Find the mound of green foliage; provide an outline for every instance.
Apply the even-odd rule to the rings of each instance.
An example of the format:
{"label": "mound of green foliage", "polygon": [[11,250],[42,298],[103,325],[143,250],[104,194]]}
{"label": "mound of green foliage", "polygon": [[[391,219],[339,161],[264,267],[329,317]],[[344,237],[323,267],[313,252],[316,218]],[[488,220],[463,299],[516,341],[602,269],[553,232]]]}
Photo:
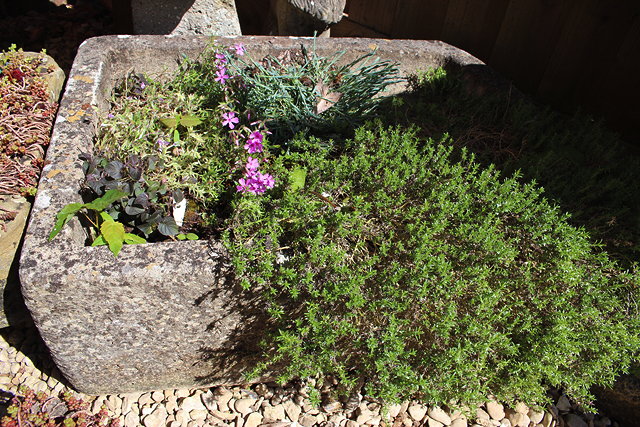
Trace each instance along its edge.
{"label": "mound of green foliage", "polygon": [[418,396],[430,402],[481,401],[491,394],[500,400],[518,399],[542,404],[549,386],[563,387],[573,397],[584,403],[589,402],[589,387],[594,384],[610,384],[639,352],[638,274],[624,272],[589,240],[587,233],[568,224],[566,216],[544,198],[535,183],[520,184],[517,176],[502,180],[494,168],[481,168],[466,151],[455,157],[448,141],[422,141],[406,129],[361,128],[340,154],[312,139],[291,141],[292,152],[274,159],[274,170],[280,176],[289,176],[289,182],[260,197],[237,197],[225,240],[234,257],[236,272],[246,286],[265,286],[270,314],[281,323],[268,342],[269,360],[257,369],[283,365],[282,380],[333,372],[347,388],[361,378],[369,379],[367,393],[390,401]]}

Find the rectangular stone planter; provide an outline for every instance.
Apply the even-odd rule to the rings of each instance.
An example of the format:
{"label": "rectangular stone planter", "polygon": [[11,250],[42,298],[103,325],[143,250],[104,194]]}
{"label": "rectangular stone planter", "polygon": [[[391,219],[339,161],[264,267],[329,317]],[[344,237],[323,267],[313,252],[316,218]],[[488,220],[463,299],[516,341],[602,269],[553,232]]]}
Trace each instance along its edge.
{"label": "rectangular stone planter", "polygon": [[[257,291],[245,292],[233,284],[233,276],[224,247],[218,241],[188,241],[125,246],[116,259],[105,247],[87,247],[83,228],[75,219],[51,242],[46,241],[58,211],[67,203],[80,202],[79,185],[83,178],[79,153],[91,151],[99,117],[106,116],[109,96],[116,81],[132,70],[149,74],[174,70],[181,54],[195,55],[205,47],[208,38],[173,36],[107,36],[86,40],[79,50],[61,104],[22,251],[20,275],[24,298],[33,318],[59,369],[77,390],[90,394],[104,394],[227,383],[243,383],[243,374],[255,364],[260,355],[257,343],[266,325]],[[348,53],[341,59],[347,62],[375,48],[381,58],[397,60],[403,73],[444,65],[465,67],[471,70],[486,69],[481,62],[467,53],[441,42],[361,39],[305,39],[262,37],[218,38],[222,46],[242,42],[254,58],[314,44],[319,55],[331,57],[343,49]],[[394,91],[402,91],[403,85],[396,85]]]}

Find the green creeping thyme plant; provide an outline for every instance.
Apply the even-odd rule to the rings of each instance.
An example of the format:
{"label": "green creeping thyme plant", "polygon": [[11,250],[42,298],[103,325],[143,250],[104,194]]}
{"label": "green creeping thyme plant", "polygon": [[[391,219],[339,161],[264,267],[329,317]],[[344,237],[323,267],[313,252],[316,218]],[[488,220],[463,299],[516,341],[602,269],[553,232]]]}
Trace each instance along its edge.
{"label": "green creeping thyme plant", "polygon": [[[499,399],[542,403],[548,386],[564,387],[569,394],[584,403],[589,401],[589,387],[594,383],[608,384],[638,355],[638,274],[620,272],[614,263],[591,242],[584,231],[571,226],[557,208],[544,199],[535,183],[519,184],[517,176],[501,180],[495,168],[482,168],[467,151],[454,155],[450,141],[420,140],[408,129],[371,126],[360,129],[338,157],[329,150],[302,151],[279,157],[273,167],[280,176],[300,166],[306,171],[304,188],[280,187],[261,198],[242,198],[234,207],[233,226],[224,237],[234,256],[236,272],[246,285],[266,285],[270,314],[281,323],[271,338],[272,354],[260,369],[284,364],[282,379],[331,372],[348,386],[361,378],[369,379],[367,393],[391,401],[416,395],[433,402],[477,402],[492,394]],[[292,146],[319,142],[293,141]]]}
{"label": "green creeping thyme plant", "polygon": [[[365,381],[367,394],[389,402],[418,397],[438,404],[480,402],[490,395],[501,400],[544,404],[548,387],[560,387],[584,405],[590,402],[589,388],[595,384],[608,385],[639,356],[638,271],[624,271],[553,203],[547,200],[535,182],[524,183],[518,173],[503,179],[495,166],[485,166],[446,134],[427,135],[431,123],[415,114],[437,115],[427,96],[412,110],[408,99],[379,96],[388,85],[399,81],[395,66],[367,55],[344,66],[301,49],[255,61],[240,43],[230,48],[212,46],[198,59],[185,58],[175,78],[163,83],[132,73],[116,91],[111,110],[101,124],[94,156],[84,156],[88,203],[70,205],[59,214],[55,234],[74,214],[86,211],[95,216],[93,244],[107,243],[115,254],[134,235],[146,240],[192,238],[195,234],[222,239],[232,257],[236,281],[243,286],[262,288],[265,308],[274,326],[264,334],[265,361],[254,372],[277,369],[281,380],[327,374],[336,376],[346,393]],[[176,218],[177,205],[187,205],[184,221]],[[410,116],[419,126],[403,123]],[[403,126],[388,124],[393,117]],[[431,77],[446,75],[439,69]],[[117,243],[109,241],[117,231]]]}

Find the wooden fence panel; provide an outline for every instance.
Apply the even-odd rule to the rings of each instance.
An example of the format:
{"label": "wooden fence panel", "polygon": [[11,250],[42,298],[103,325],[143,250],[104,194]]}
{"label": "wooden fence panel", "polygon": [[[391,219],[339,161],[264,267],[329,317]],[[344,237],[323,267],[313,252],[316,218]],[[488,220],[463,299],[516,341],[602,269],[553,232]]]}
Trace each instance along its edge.
{"label": "wooden fence panel", "polygon": [[399,0],[394,16],[394,25],[391,32],[391,37],[396,38],[423,39],[440,39],[449,3],[449,0],[429,0],[428,2],[421,0]]}
{"label": "wooden fence panel", "polygon": [[394,25],[394,18],[399,0],[351,0],[347,2],[346,12],[349,14],[350,19],[355,22],[362,23],[372,22],[376,31],[382,34],[391,35]]}
{"label": "wooden fence panel", "polygon": [[485,1],[463,0],[452,0],[449,6],[440,38],[456,46],[473,53],[477,57],[486,61],[491,53],[510,0],[489,0]]}
{"label": "wooden fence panel", "polygon": [[[640,131],[640,113],[638,109],[640,93],[640,29],[640,1],[636,0],[423,0],[347,0],[349,17],[345,21],[353,25],[349,36],[357,35],[357,25],[367,29],[369,35],[380,35],[394,38],[439,39],[466,50],[476,56],[513,81],[517,87],[557,107],[571,109],[580,104],[589,111],[601,113],[616,122],[626,122],[621,131]],[[341,36],[341,23],[331,33],[335,36]],[[629,94],[633,94],[634,104]]]}
{"label": "wooden fence panel", "polygon": [[566,19],[567,15],[575,1],[569,0],[560,0],[551,2],[536,0],[510,1],[491,54],[485,61],[509,78],[517,79],[521,89],[530,92],[535,92],[544,73],[553,51],[549,48],[554,46],[560,36],[562,20]]}
{"label": "wooden fence panel", "polygon": [[616,54],[602,78],[596,94],[596,99],[602,99],[601,110],[616,127],[633,137],[639,149],[640,143],[638,136],[640,129],[640,84],[637,79],[640,72],[640,13],[636,11],[632,16],[632,21],[629,29],[618,49],[615,49]]}

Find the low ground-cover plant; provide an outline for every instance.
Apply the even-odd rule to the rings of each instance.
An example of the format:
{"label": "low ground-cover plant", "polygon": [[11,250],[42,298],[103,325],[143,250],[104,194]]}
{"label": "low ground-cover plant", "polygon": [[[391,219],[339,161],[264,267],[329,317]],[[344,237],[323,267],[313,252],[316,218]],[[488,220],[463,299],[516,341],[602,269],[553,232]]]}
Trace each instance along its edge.
{"label": "low ground-cover plant", "polygon": [[[391,400],[416,396],[442,404],[454,398],[466,402],[479,401],[491,394],[500,399],[543,403],[547,386],[564,387],[570,395],[584,403],[589,401],[589,387],[596,383],[609,384],[639,351],[638,274],[620,272],[614,263],[590,241],[585,232],[568,224],[566,215],[543,198],[535,183],[521,185],[516,177],[501,180],[495,168],[483,168],[464,150],[457,160],[448,141],[421,140],[405,129],[360,129],[340,157],[326,150],[306,151],[277,158],[274,168],[280,176],[300,166],[306,170],[304,188],[294,189],[283,185],[261,198],[237,199],[226,242],[233,252],[237,275],[248,285],[267,286],[271,315],[282,322],[269,343],[272,353],[263,368],[283,362],[285,378],[331,372],[350,385],[360,378],[369,378],[369,394]],[[316,141],[292,142],[316,145]]]}
{"label": "low ground-cover plant", "polygon": [[[426,138],[423,119],[415,126],[391,127],[370,122],[354,131],[343,125],[364,123],[380,100],[371,96],[395,79],[387,65],[345,70],[305,53],[252,63],[236,61],[228,50],[213,48],[199,61],[186,60],[174,80],[167,85],[133,74],[123,83],[97,139],[102,172],[89,172],[85,186],[103,201],[109,191],[122,191],[109,203],[94,210],[125,226],[106,225],[120,237],[140,227],[124,216],[150,214],[142,208],[159,208],[166,217],[180,197],[160,197],[180,190],[195,205],[201,220],[221,236],[233,259],[237,281],[246,287],[259,286],[264,290],[265,307],[277,326],[264,340],[266,362],[256,369],[280,368],[281,380],[330,373],[338,377],[346,390],[367,378],[367,394],[389,401],[417,397],[436,403],[483,401],[489,394],[501,400],[521,399],[531,403],[544,403],[547,387],[562,387],[581,403],[588,403],[591,384],[609,384],[639,353],[638,273],[622,271],[582,229],[574,227],[556,205],[546,200],[535,182],[522,184],[519,175],[501,179],[496,167],[482,167],[467,150],[458,150],[450,137]],[[77,212],[97,206],[84,203],[59,214],[56,232]],[[363,110],[348,96],[351,79],[360,79]],[[131,154],[143,164],[157,163],[156,169],[126,170]],[[152,202],[147,190],[155,182],[167,189]],[[282,97],[281,110],[270,110],[272,91]],[[406,117],[401,98],[395,98],[390,104]],[[234,55],[243,56],[244,48],[237,44]],[[285,119],[276,112],[289,111]]]}
{"label": "low ground-cover plant", "polygon": [[626,266],[639,259],[640,253],[640,186],[634,185],[640,178],[640,157],[637,151],[601,123],[580,112],[570,114],[560,113],[524,97],[516,90],[498,90],[488,82],[478,82],[459,70],[432,69],[421,72],[411,78],[410,90],[403,96],[389,100],[385,108],[390,114],[385,115],[386,123],[417,126],[422,136],[440,139],[444,133],[449,134],[457,147],[465,147],[476,154],[478,161],[485,165],[492,164],[505,173],[510,174],[520,170],[525,180],[535,179],[545,190],[546,195],[572,214],[570,221],[573,225],[587,228],[593,238],[605,244],[607,252]]}
{"label": "low ground-cover plant", "polygon": [[75,398],[70,392],[60,393],[58,397],[50,396],[43,392],[36,392],[26,387],[20,387],[17,394],[12,398],[11,403],[7,410],[7,414],[0,421],[1,427],[20,427],[24,426],[53,427],[118,427],[121,423],[116,419],[108,418],[106,408],[102,408],[97,414],[92,414],[89,410],[89,404],[80,399]]}
{"label": "low ground-cover plant", "polygon": [[42,66],[43,53],[38,57],[29,57],[13,46],[6,52],[0,52],[0,193],[5,194],[33,195],[43,163],[44,151],[49,142],[51,128],[57,107],[56,103],[50,102],[45,75],[49,70]]}

